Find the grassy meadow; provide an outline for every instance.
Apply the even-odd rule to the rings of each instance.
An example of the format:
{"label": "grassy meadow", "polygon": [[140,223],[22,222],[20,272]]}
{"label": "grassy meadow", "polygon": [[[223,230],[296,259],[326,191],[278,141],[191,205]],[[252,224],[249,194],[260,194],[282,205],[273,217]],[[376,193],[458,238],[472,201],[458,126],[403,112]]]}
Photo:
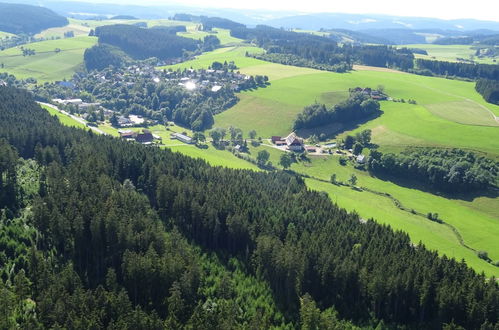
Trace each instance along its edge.
{"label": "grassy meadow", "polygon": [[46,105],[41,105],[41,107],[49,112],[52,116],[56,116],[62,124],[67,126],[84,129],[89,129],[85,125],[64,114],[60,112],[54,108]]}
{"label": "grassy meadow", "polygon": [[[385,151],[398,151],[408,146],[459,147],[486,154],[497,159],[499,155],[499,128],[495,116],[499,116],[499,107],[486,103],[474,89],[474,83],[440,78],[419,76],[375,68],[359,67],[350,73],[340,74],[269,63],[245,57],[246,47],[229,47],[205,54],[192,61],[176,65],[176,68],[188,67],[199,68],[206,67],[216,60],[233,60],[244,74],[267,74],[272,85],[255,90],[239,93],[240,102],[232,108],[215,116],[215,127],[237,126],[246,132],[255,129],[262,138],[268,138],[272,135],[285,135],[290,132],[294,119],[303,107],[317,101],[328,104],[333,104],[347,97],[348,88],[357,86],[368,87],[384,86],[387,94],[395,99],[416,99],[417,105],[383,100],[381,116],[337,136],[337,138],[368,128],[373,131],[373,142]],[[354,173],[359,179],[358,185],[377,192],[389,194],[400,201],[405,207],[424,214],[428,212],[439,213],[441,220],[455,228],[469,249],[460,244],[457,236],[450,227],[429,221],[425,218],[397,208],[391,199],[365,190],[360,192],[347,187],[334,185],[311,179],[306,182],[311,188],[326,191],[341,206],[358,213],[365,218],[373,218],[394,228],[408,232],[414,242],[422,241],[428,248],[437,250],[442,254],[466,260],[470,266],[489,275],[499,275],[499,269],[478,258],[472,249],[487,251],[492,260],[499,260],[499,213],[499,196],[469,196],[447,197],[419,189],[411,185],[371,177],[367,172],[357,170],[350,166],[340,166],[336,156],[319,156],[292,166],[292,170],[327,181],[334,172],[344,182]],[[281,151],[270,147],[263,146],[249,150],[254,158],[261,147],[270,152],[272,164],[278,164]]]}
{"label": "grassy meadow", "polygon": [[[0,63],[4,64],[3,72],[4,71],[14,75],[20,79],[31,77],[37,79],[39,83],[50,81],[61,80],[65,78],[71,78],[75,71],[83,62],[83,56],[85,49],[92,47],[97,41],[96,37],[82,36],[78,37],[37,42],[26,45],[24,47],[35,50],[35,55],[31,56],[23,56],[22,50],[18,47],[10,48],[0,52]],[[58,48],[60,52],[54,51]]]}
{"label": "grassy meadow", "polygon": [[397,47],[417,48],[426,50],[429,55],[415,54],[416,58],[455,62],[460,60],[458,59],[464,59],[468,60],[473,59],[476,63],[491,64],[497,64],[493,60],[493,58],[487,57],[483,58],[479,58],[475,56],[475,50],[471,48],[471,45],[448,45],[426,44],[411,44],[407,45],[402,45]]}

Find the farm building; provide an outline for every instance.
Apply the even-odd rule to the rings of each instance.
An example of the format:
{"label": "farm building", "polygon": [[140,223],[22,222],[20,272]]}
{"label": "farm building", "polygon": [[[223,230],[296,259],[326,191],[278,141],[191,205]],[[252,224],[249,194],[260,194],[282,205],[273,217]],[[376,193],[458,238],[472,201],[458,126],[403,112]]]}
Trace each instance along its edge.
{"label": "farm building", "polygon": [[306,145],[305,150],[310,153],[314,153],[317,152],[317,148],[314,146],[307,146]]}
{"label": "farm building", "polygon": [[192,138],[186,135],[179,133],[172,133],[171,136],[172,139],[176,139],[187,144],[192,144]]}
{"label": "farm building", "polygon": [[271,142],[275,144],[277,143],[275,142],[282,141],[284,140],[280,137],[282,136],[272,136],[271,138]]}
{"label": "farm building", "polygon": [[287,136],[285,140],[286,142],[286,144],[289,150],[296,151],[303,151],[304,147],[303,142],[303,140],[297,136],[293,131],[292,133]]}
{"label": "farm building", "polygon": [[142,133],[140,133],[128,130],[123,131],[119,131],[120,137],[129,141],[135,141],[142,144],[151,144],[155,138],[155,136],[148,130],[144,129]]}
{"label": "farm building", "polygon": [[121,138],[126,139],[135,139],[135,138],[137,134],[136,132],[130,131],[129,130],[123,131],[120,130],[119,133]]}
{"label": "farm building", "polygon": [[364,164],[366,160],[366,159],[365,155],[358,155],[356,159],[357,163],[362,164]]}
{"label": "farm building", "polygon": [[122,116],[118,118],[118,125],[121,127],[129,127],[133,126],[133,122],[130,119],[123,116]]}
{"label": "farm building", "polygon": [[135,138],[136,141],[142,144],[150,144],[153,142],[154,138],[152,134],[149,130],[143,130],[143,132],[142,133],[138,133],[136,137]]}

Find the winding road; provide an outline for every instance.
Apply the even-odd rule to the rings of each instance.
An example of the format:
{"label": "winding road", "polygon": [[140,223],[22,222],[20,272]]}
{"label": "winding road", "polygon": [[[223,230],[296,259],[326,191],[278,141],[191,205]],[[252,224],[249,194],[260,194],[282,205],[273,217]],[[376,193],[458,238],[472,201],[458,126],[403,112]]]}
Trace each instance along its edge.
{"label": "winding road", "polygon": [[56,106],[48,103],[41,102],[37,102],[38,104],[53,108],[54,109],[65,115],[70,117],[73,119],[89,128],[95,132],[99,134],[107,135],[108,134],[96,127],[91,126],[87,125],[89,123],[88,122],[81,118],[73,115],[65,111],[60,109]]}

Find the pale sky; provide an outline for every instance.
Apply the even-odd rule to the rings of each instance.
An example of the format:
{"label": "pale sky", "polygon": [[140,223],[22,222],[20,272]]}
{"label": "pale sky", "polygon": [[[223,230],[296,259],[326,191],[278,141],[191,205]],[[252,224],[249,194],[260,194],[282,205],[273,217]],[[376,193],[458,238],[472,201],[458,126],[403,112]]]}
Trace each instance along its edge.
{"label": "pale sky", "polygon": [[[139,5],[151,4],[158,5],[166,5],[174,3],[192,6],[226,8],[279,10],[307,12],[325,12],[396,15],[406,16],[432,17],[445,19],[468,18],[499,21],[499,0],[415,0],[301,0],[206,0],[143,0],[139,1],[129,0],[121,0],[120,3],[127,3]],[[93,2],[111,2],[104,0],[89,0]]]}

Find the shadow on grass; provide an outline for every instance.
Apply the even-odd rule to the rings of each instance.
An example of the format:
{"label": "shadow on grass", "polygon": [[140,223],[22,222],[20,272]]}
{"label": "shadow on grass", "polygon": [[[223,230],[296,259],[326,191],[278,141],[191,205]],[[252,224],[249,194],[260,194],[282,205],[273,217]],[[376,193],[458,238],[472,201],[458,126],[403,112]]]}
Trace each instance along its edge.
{"label": "shadow on grass", "polygon": [[297,129],[297,135],[304,138],[308,138],[313,135],[319,136],[320,134],[324,133],[328,139],[334,139],[338,135],[346,131],[354,130],[364,124],[381,116],[384,112],[380,110],[379,112],[368,117],[367,118],[350,123],[333,123],[317,127],[305,129]]}

